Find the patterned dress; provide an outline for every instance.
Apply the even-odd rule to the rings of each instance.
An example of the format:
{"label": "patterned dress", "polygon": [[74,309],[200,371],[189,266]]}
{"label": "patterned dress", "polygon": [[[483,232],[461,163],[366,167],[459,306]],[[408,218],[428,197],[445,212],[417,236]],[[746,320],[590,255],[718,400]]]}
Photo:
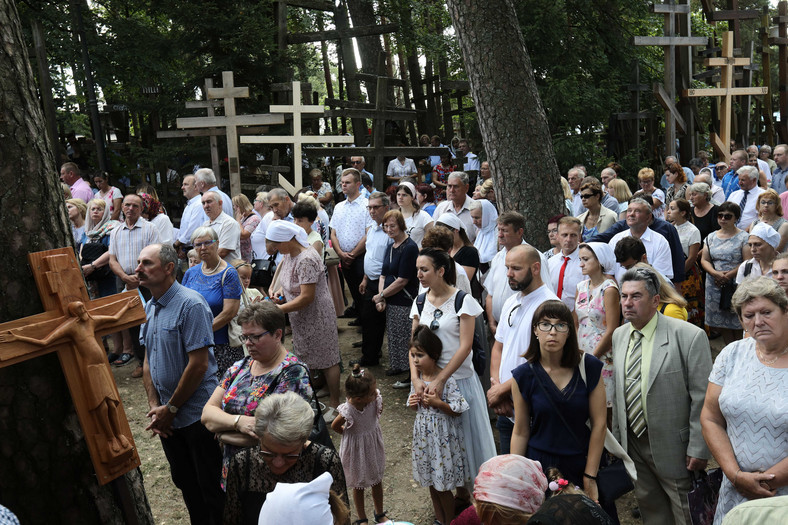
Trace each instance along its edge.
{"label": "patterned dress", "polygon": [[[757,358],[754,339],[748,338],[733,343],[724,348],[715,361],[709,381],[722,387],[719,398],[719,406],[727,426],[726,431],[737,462],[743,472],[764,471],[788,457],[788,369],[772,368],[761,363]],[[726,513],[738,504],[748,501],[733,486],[731,480],[724,476],[713,525],[720,525]],[[777,496],[788,495],[788,485],[777,489]]]}
{"label": "patterned dress", "polygon": [[321,257],[314,249],[309,248],[294,257],[286,254],[281,263],[282,267],[280,278],[285,298],[289,303],[301,294],[301,284],[316,284],[315,295],[313,302],[300,310],[289,312],[293,335],[293,353],[309,366],[310,370],[322,370],[337,364],[340,360],[336,314],[331,296],[329,291]]}
{"label": "patterned dress", "polygon": [[[705,239],[709,250],[709,255],[715,269],[719,271],[729,271],[743,262],[742,250],[749,238],[749,234],[745,231],[740,231],[729,239],[720,239],[717,232],[711,234]],[[713,327],[732,329],[741,329],[741,325],[737,316],[733,311],[725,312],[720,309],[721,288],[715,284],[714,279],[709,276],[706,280],[705,300],[706,324]]]}
{"label": "patterned dress", "polygon": [[[419,406],[414,424],[412,456],[413,470],[413,479],[423,487],[433,487],[438,491],[448,491],[464,485],[471,480],[470,470],[465,460],[465,441],[458,417],[451,416],[436,408]],[[453,377],[449,377],[444,386],[442,400],[448,404],[455,413],[463,413],[471,408],[462,395]],[[412,387],[410,393],[415,393]]]}
{"label": "patterned dress", "polygon": [[[256,376],[252,375],[251,368],[253,361],[252,357],[247,357],[235,363],[228,369],[219,385],[225,392],[222,398],[222,410],[228,414],[249,416],[253,417],[260,401],[268,394],[281,393],[291,391],[297,393],[307,401],[312,401],[312,390],[309,379],[308,370],[305,366],[291,366],[300,362],[294,354],[288,352],[283,361],[268,373]],[[230,458],[243,448],[225,444],[223,448],[222,486],[224,489]],[[278,376],[279,380],[270,393],[269,387],[273,384]]]}
{"label": "patterned dress", "polygon": [[[578,332],[578,344],[583,351],[593,355],[594,350],[606,331],[606,318],[604,306],[604,293],[611,286],[618,289],[616,282],[612,279],[607,279],[596,288],[590,289],[591,281],[587,279],[578,283],[575,308],[579,323]],[[611,408],[615,393],[615,380],[611,348],[601,359],[603,366],[601,375],[604,382],[606,394],[606,406]]]}
{"label": "patterned dress", "polygon": [[368,404],[361,411],[354,407],[351,403],[347,402],[340,405],[337,410],[346,420],[340,446],[340,457],[343,466],[348,487],[352,489],[364,489],[372,487],[382,482],[385,468],[385,455],[383,437],[379,421],[383,406],[381,396],[378,389],[376,399]]}

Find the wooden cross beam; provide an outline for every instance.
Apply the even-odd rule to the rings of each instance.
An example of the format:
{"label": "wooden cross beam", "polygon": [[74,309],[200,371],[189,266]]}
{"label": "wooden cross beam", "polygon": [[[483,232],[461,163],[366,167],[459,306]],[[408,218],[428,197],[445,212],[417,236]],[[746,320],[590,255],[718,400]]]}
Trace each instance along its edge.
{"label": "wooden cross beam", "polygon": [[653,88],[654,95],[666,111],[665,116],[665,138],[666,154],[673,154],[676,140],[676,127],[682,134],[689,133],[688,126],[692,123],[685,123],[685,119],[676,105],[676,52],[678,47],[697,46],[705,46],[708,41],[706,37],[677,36],[676,16],[680,15],[688,17],[690,12],[690,7],[688,3],[676,4],[652,4],[653,13],[664,14],[664,37],[649,37],[637,36],[633,37],[632,43],[639,46],[648,45],[656,45],[664,48],[664,76],[662,85],[655,84]]}
{"label": "wooden cross beam", "polygon": [[303,167],[302,160],[302,147],[306,144],[338,143],[352,144],[354,140],[352,136],[302,135],[302,115],[307,114],[313,114],[324,115],[326,109],[322,106],[310,105],[302,105],[300,94],[300,82],[292,82],[293,104],[289,105],[271,105],[269,110],[275,113],[292,113],[293,134],[288,136],[247,136],[241,137],[241,143],[271,144],[293,143],[293,181],[292,185],[284,176],[279,175],[279,184],[293,195],[303,187],[302,171]]}
{"label": "wooden cross beam", "polygon": [[720,134],[711,133],[710,141],[717,155],[728,163],[730,152],[730,142],[732,111],[732,97],[740,95],[768,95],[768,87],[733,87],[733,67],[738,66],[744,66],[750,63],[750,58],[733,58],[733,31],[728,31],[723,34],[722,56],[718,58],[709,58],[704,61],[707,66],[721,66],[722,83],[720,88],[694,89],[685,90],[683,95],[687,97],[722,97],[720,108]]}
{"label": "wooden cross beam", "polygon": [[27,254],[45,312],[0,325],[0,367],[5,367],[53,352],[57,352],[87,444],[98,482],[103,485],[139,466],[140,460],[115,382],[100,337],[140,324],[147,320],[137,290],[93,300],[89,299],[81,271],[72,248],[59,249]]}
{"label": "wooden cross beam", "polygon": [[241,192],[240,171],[238,148],[238,127],[245,126],[285,124],[283,115],[263,114],[236,115],[235,98],[249,98],[249,87],[234,87],[233,71],[222,72],[223,88],[206,88],[206,96],[210,99],[223,99],[224,111],[224,116],[180,118],[176,121],[178,127],[187,129],[224,127],[226,131],[229,171],[231,187],[231,197]]}

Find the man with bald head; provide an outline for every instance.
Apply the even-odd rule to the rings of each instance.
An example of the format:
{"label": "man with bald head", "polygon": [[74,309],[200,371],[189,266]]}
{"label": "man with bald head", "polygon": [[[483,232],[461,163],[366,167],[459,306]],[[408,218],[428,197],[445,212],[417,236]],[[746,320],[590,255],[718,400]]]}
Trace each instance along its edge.
{"label": "man with bald head", "polygon": [[509,287],[516,293],[508,298],[504,304],[496,333],[490,360],[491,386],[487,394],[488,404],[498,415],[497,427],[500,433],[501,453],[508,454],[514,422],[513,404],[511,394],[512,370],[525,362],[524,355],[529,346],[532,333],[531,325],[533,314],[537,307],[547,300],[559,299],[541,280],[541,253],[533,247],[525,244],[512,247],[506,255],[505,262]]}
{"label": "man with bald head", "polygon": [[217,192],[209,191],[202,195],[202,203],[203,209],[208,219],[202,226],[209,226],[214,230],[218,237],[219,241],[219,256],[229,264],[235,259],[240,259],[240,225],[234,218],[223,211],[223,204],[222,197]]}

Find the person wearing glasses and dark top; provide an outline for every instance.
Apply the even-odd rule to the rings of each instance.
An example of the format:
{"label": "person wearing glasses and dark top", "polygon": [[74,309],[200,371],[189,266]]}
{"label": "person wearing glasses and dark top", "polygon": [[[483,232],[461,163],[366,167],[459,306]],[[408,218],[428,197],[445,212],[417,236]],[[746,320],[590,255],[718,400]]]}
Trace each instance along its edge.
{"label": "person wearing glasses and dark top", "polygon": [[[531,331],[530,342],[524,357],[527,362],[512,370],[511,394],[514,404],[515,423],[511,439],[511,452],[540,462],[544,470],[558,468],[569,482],[582,488],[592,500],[598,501],[599,495],[596,480],[605,440],[606,426],[605,387],[601,377],[603,365],[600,360],[579,350],[577,337],[571,312],[563,302],[549,299],[537,308],[528,327]],[[602,506],[609,514],[615,510],[614,502]],[[589,419],[591,424],[590,428],[585,424]]]}
{"label": "person wearing glasses and dark top", "polygon": [[203,409],[201,421],[209,431],[214,432],[223,446],[222,487],[224,488],[230,461],[234,455],[245,448],[257,445],[258,438],[254,431],[254,414],[262,399],[271,394],[293,391],[308,401],[313,397],[306,365],[280,343],[285,327],[285,314],[275,305],[268,301],[249,304],[238,316],[238,322],[242,328],[241,336],[249,355],[234,363],[226,372]]}
{"label": "person wearing glasses and dark top", "polygon": [[[425,247],[420,253],[416,263],[418,281],[428,290],[414,301],[410,314],[413,321],[412,327],[414,331],[420,324],[428,326],[442,341],[443,351],[438,362],[441,371],[427,386],[420,378],[411,358],[410,364],[411,380],[415,394],[420,397],[425,391],[441,396],[445,382],[450,375],[454,378],[463,396],[471,407],[460,415],[460,424],[466,439],[465,453],[470,472],[477,472],[481,464],[497,454],[481,383],[473,368],[471,351],[476,317],[482,313],[482,308],[472,296],[466,293],[461,302],[456,299],[459,290],[455,287],[457,270],[454,262],[446,251]],[[457,489],[458,503],[467,507],[470,503],[470,486]],[[459,302],[459,309],[455,306]]]}
{"label": "person wearing glasses and dark top", "polygon": [[531,322],[534,311],[545,301],[559,299],[542,281],[540,272],[541,262],[538,251],[529,245],[519,245],[511,249],[506,255],[505,261],[509,286],[515,293],[505,301],[491,353],[490,362],[491,386],[487,393],[488,404],[498,416],[496,426],[500,432],[501,454],[508,454],[510,450],[510,442],[514,425],[514,408],[511,394],[512,370],[525,363],[524,355],[529,346],[531,335]]}
{"label": "person wearing glasses and dark top", "polygon": [[345,505],[349,506],[345,476],[339,456],[335,451],[317,443],[308,440],[313,426],[314,413],[310,404],[294,392],[269,394],[260,403],[254,414],[252,429],[256,437],[255,446],[244,449],[233,457],[230,463],[227,479],[226,498],[223,519],[224,525],[256,525],[268,494],[274,490],[278,483],[309,483],[327,471],[333,479],[331,490],[340,496]]}

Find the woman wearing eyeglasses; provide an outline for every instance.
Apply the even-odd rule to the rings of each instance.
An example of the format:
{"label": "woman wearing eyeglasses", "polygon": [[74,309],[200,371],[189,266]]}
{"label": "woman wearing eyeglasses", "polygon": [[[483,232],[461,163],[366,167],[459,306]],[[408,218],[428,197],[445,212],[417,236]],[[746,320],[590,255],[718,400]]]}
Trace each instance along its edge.
{"label": "woman wearing eyeglasses", "polygon": [[239,450],[256,445],[259,439],[254,430],[254,414],[259,404],[267,395],[292,391],[309,401],[312,395],[307,366],[281,344],[285,323],[285,314],[270,301],[249,304],[238,316],[238,322],[242,327],[241,337],[250,355],[234,363],[226,372],[203,410],[202,422],[224,445],[224,453],[222,475],[222,486],[224,487],[230,460]]}
{"label": "woman wearing eyeglasses", "polygon": [[230,462],[226,490],[227,494],[222,522],[227,525],[256,525],[265,521],[259,521],[261,509],[269,493],[273,492],[278,483],[308,483],[327,472],[332,476],[331,490],[341,498],[345,505],[349,505],[345,477],[339,456],[334,450],[309,440],[313,424],[314,413],[309,403],[294,392],[270,394],[261,401],[252,421],[252,429],[256,436],[255,446],[244,449],[235,455]]}
{"label": "woman wearing eyeglasses", "polygon": [[[532,320],[533,335],[525,357],[528,362],[513,369],[512,396],[514,403],[515,423],[511,441],[511,452],[539,461],[545,470],[551,467],[559,469],[568,481],[583,488],[588,496],[595,501],[599,498],[596,479],[604,444],[606,427],[605,386],[601,380],[602,362],[593,356],[580,352],[571,312],[562,301],[550,300],[542,304],[534,313]],[[584,366],[584,376],[580,373],[579,366]],[[590,419],[591,429],[585,424]]]}
{"label": "woman wearing eyeglasses", "polygon": [[742,262],[751,256],[748,244],[749,234],[735,226],[741,215],[741,209],[736,203],[726,202],[719,206],[717,216],[720,229],[708,235],[702,247],[701,266],[707,274],[705,285],[705,320],[708,327],[719,329],[726,345],[742,338],[742,327],[739,319],[730,307],[730,300],[738,269]]}
{"label": "woman wearing eyeglasses", "polygon": [[756,204],[756,209],[758,213],[758,218],[749,226],[751,227],[747,230],[751,232],[755,225],[761,222],[765,223],[772,227],[780,236],[780,241],[776,249],[778,253],[782,253],[785,249],[788,242],[788,221],[783,216],[783,210],[781,200],[776,191],[772,189],[768,189],[763,193],[759,195]]}
{"label": "woman wearing eyeglasses", "polygon": [[237,314],[240,306],[241,284],[236,269],[219,257],[217,233],[210,227],[204,226],[196,229],[192,234],[191,241],[200,258],[202,263],[187,270],[182,281],[182,285],[198,292],[205,298],[214,316],[212,328],[214,332],[214,353],[217,363],[217,375],[220,379],[226,370],[235,362],[244,356],[242,347],[232,347],[229,340],[228,325]]}
{"label": "woman wearing eyeglasses", "polygon": [[[453,376],[462,394],[471,408],[459,416],[462,430],[467,439],[465,451],[469,472],[477,472],[481,464],[497,454],[487,410],[486,398],[479,379],[473,368],[471,352],[476,317],[482,313],[482,308],[472,296],[466,293],[458,309],[455,309],[457,291],[455,287],[457,270],[454,262],[446,251],[433,248],[423,248],[416,262],[417,277],[422,286],[427,289],[423,305],[419,306],[417,298],[411,309],[410,315],[413,320],[412,328],[414,332],[419,324],[427,326],[441,339],[443,351],[438,362],[441,372],[427,385],[420,379],[412,359],[410,363],[411,380],[414,392],[419,398],[427,391],[440,397],[447,378]],[[468,488],[457,488],[457,496],[463,503],[470,502]]]}

